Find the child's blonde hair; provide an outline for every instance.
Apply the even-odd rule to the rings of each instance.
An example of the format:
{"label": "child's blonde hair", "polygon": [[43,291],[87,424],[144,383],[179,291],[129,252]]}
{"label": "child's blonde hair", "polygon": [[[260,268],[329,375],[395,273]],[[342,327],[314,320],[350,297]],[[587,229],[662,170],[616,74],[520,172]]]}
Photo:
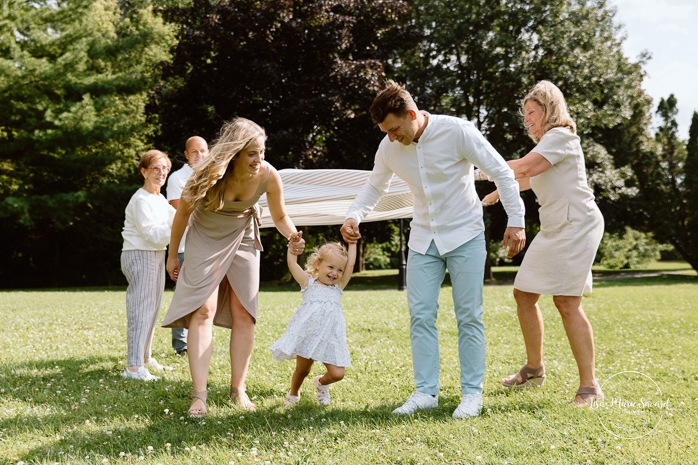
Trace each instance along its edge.
{"label": "child's blonde hair", "polygon": [[348,253],[344,245],[338,242],[329,242],[315,249],[309,257],[306,263],[306,271],[315,277],[318,272],[318,268],[321,261],[327,259],[328,256],[332,254],[336,254],[346,259],[348,258]]}

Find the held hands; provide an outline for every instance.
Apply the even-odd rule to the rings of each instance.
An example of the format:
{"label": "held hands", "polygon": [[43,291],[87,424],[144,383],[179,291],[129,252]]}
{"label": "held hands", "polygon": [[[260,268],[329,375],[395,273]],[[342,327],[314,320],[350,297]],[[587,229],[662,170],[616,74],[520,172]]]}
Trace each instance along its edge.
{"label": "held hands", "polygon": [[302,230],[297,232],[293,233],[289,236],[288,248],[290,253],[294,255],[300,255],[304,252],[305,246],[305,241],[302,237]]}
{"label": "held hands", "polygon": [[356,221],[352,218],[347,218],[344,223],[340,229],[340,231],[344,240],[347,244],[356,244],[361,237],[361,235],[359,231],[359,227]]}
{"label": "held hands", "polygon": [[517,254],[522,251],[525,246],[526,242],[526,237],[524,228],[511,227],[507,227],[504,234],[503,243],[503,247],[508,249],[507,257],[510,258],[514,257]]}
{"label": "held hands", "polygon": [[172,281],[176,282],[177,281],[180,269],[180,263],[176,253],[169,255],[167,260],[166,267],[167,272],[172,280]]}
{"label": "held hands", "polygon": [[483,206],[486,207],[491,206],[495,204],[499,201],[499,195],[497,189],[489,194],[486,195],[481,201]]}
{"label": "held hands", "polygon": [[[507,258],[512,258],[524,249],[526,242],[525,228],[507,227],[504,234],[502,247],[508,248]],[[483,207],[491,206],[499,202],[500,197],[498,191],[496,190],[482,198],[481,202]],[[487,175],[478,169],[474,171],[475,180],[487,181],[489,179]]]}
{"label": "held hands", "polygon": [[485,173],[478,169],[475,169],[474,171],[474,175],[475,181],[488,181],[489,179],[487,175]]}

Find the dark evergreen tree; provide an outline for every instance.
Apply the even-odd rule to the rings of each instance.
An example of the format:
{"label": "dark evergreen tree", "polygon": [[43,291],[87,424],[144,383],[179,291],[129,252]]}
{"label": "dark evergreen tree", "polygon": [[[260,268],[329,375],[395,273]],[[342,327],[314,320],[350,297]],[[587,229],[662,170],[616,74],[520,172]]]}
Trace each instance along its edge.
{"label": "dark evergreen tree", "polygon": [[195,0],[188,6],[175,6],[163,10],[165,17],[178,28],[178,42],[171,65],[167,67],[162,85],[155,90],[152,111],[157,113],[162,124],[161,145],[179,147],[189,134],[197,133],[212,140],[224,121],[236,116],[243,116],[258,122],[268,132],[267,159],[277,167],[338,168],[370,169],[380,134],[370,123],[368,108],[384,74],[383,62],[395,47],[401,18],[407,11],[406,2],[397,0],[381,1],[309,0],[305,1],[235,0],[224,2]]}
{"label": "dark evergreen tree", "polygon": [[127,194],[117,186],[135,171],[135,162],[154,129],[145,119],[146,95],[159,77],[159,67],[168,57],[174,34],[146,3],[111,0],[22,1],[11,0],[3,4],[3,18],[0,22],[0,192],[0,233],[4,246],[0,252],[0,286],[39,285],[104,282],[106,268],[119,275],[120,232]]}
{"label": "dark evergreen tree", "polygon": [[[660,99],[657,110],[661,123],[656,132],[654,138],[645,137],[642,149],[637,152],[629,162],[632,167],[634,176],[637,182],[638,194],[634,205],[640,215],[640,226],[644,231],[653,233],[656,239],[662,242],[671,244],[675,250],[698,271],[698,255],[691,223],[697,204],[696,197],[691,197],[695,175],[687,172],[696,159],[687,159],[687,146],[678,138],[677,111],[677,102],[673,94],[666,99]],[[693,147],[694,142],[689,141],[688,148]]]}
{"label": "dark evergreen tree", "polygon": [[[163,15],[178,29],[178,41],[172,62],[165,70],[163,83],[154,92],[151,109],[161,122],[162,131],[157,144],[177,152],[190,134],[198,134],[213,142],[223,122],[236,115],[254,120],[267,130],[267,160],[277,168],[329,168],[372,169],[375,151],[383,134],[371,124],[368,108],[384,76],[383,63],[398,47],[408,3],[401,0],[376,1],[316,0],[292,1],[264,0],[235,0],[224,2],[194,0],[186,5],[174,5],[163,9]],[[263,241],[269,253],[263,255],[262,278],[277,278],[286,273],[284,254],[274,254],[274,250],[285,250],[276,231],[263,231]],[[384,224],[366,224],[363,229],[368,240],[389,242],[391,229]],[[338,231],[335,227],[329,239],[338,239]]]}
{"label": "dark evergreen tree", "polygon": [[685,249],[688,256],[684,256],[691,264],[694,269],[698,271],[698,112],[694,112],[689,130],[689,138],[686,147],[686,158],[684,166],[684,186],[683,199],[686,211],[686,228],[687,242]]}

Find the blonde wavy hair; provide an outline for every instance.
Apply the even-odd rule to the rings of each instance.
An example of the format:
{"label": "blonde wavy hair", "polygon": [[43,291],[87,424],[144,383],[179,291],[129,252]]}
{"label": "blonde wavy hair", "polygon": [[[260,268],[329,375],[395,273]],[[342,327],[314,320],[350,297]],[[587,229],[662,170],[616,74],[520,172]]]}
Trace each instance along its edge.
{"label": "blonde wavy hair", "polygon": [[233,171],[233,166],[232,162],[248,144],[260,137],[266,138],[266,134],[263,128],[252,121],[244,118],[238,117],[224,124],[221,129],[219,137],[210,150],[209,155],[194,167],[195,171],[182,193],[182,198],[194,207],[200,207],[205,210],[212,211],[220,210],[224,204],[224,196],[227,176],[231,175]]}
{"label": "blonde wavy hair", "polygon": [[322,261],[328,258],[332,254],[336,254],[346,259],[348,258],[348,253],[344,245],[338,242],[330,242],[319,247],[314,250],[307,260],[305,270],[313,276],[317,276],[319,266]]}
{"label": "blonde wavy hair", "polygon": [[[523,99],[521,103],[521,114],[524,115],[524,106],[530,99],[541,105],[546,116],[546,122],[543,133],[544,134],[549,130],[556,127],[568,127],[572,133],[576,133],[576,124],[569,114],[564,96],[558,87],[549,81],[544,80],[537,83],[533,88]],[[539,138],[529,133],[534,142],[538,143]]]}

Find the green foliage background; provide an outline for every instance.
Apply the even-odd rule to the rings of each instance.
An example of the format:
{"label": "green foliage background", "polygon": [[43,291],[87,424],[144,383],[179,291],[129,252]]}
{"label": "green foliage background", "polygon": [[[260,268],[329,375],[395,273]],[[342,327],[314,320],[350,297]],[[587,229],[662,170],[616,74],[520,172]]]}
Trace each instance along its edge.
{"label": "green foliage background", "polygon": [[140,154],[150,145],[157,126],[147,120],[145,108],[150,90],[160,77],[160,66],[171,58],[169,50],[174,43],[174,27],[165,23],[147,1],[69,0],[58,2],[30,2],[10,0],[3,3],[3,18],[0,22],[0,159],[0,220],[4,246],[1,255],[0,281],[3,286],[59,285],[69,283],[99,284],[115,282],[120,242],[118,223],[123,221],[123,210],[138,181],[131,177]]}
{"label": "green foliage background", "polygon": [[[522,156],[533,146],[520,122],[519,100],[536,81],[549,78],[564,91],[584,145],[588,176],[611,234],[632,227],[670,245],[698,270],[697,116],[688,143],[677,138],[675,96],[660,100],[657,110],[662,126],[651,131],[652,102],[642,89],[644,55],[635,62],[622,55],[623,32],[606,0],[501,0],[482,2],[463,0],[368,1],[176,0],[92,0],[38,1],[4,0],[0,9],[0,234],[6,247],[0,250],[0,287],[124,283],[119,268],[123,209],[139,182],[134,163],[143,150],[154,147],[167,151],[179,165],[185,139],[196,133],[213,142],[223,121],[239,115],[258,121],[268,131],[268,159],[277,167],[370,169],[381,133],[371,123],[366,111],[382,81],[391,77],[407,85],[421,108],[471,119],[506,159]],[[366,228],[364,251],[376,250],[375,263],[383,263],[385,245],[394,240],[394,227],[384,223]],[[281,238],[266,231],[263,278],[279,278],[283,269]],[[488,240],[499,241],[507,220],[500,205],[487,210]],[[537,206],[532,192],[525,194],[529,234],[537,229]],[[308,240],[337,239],[336,230],[309,230]],[[480,183],[481,195],[493,187]]]}

